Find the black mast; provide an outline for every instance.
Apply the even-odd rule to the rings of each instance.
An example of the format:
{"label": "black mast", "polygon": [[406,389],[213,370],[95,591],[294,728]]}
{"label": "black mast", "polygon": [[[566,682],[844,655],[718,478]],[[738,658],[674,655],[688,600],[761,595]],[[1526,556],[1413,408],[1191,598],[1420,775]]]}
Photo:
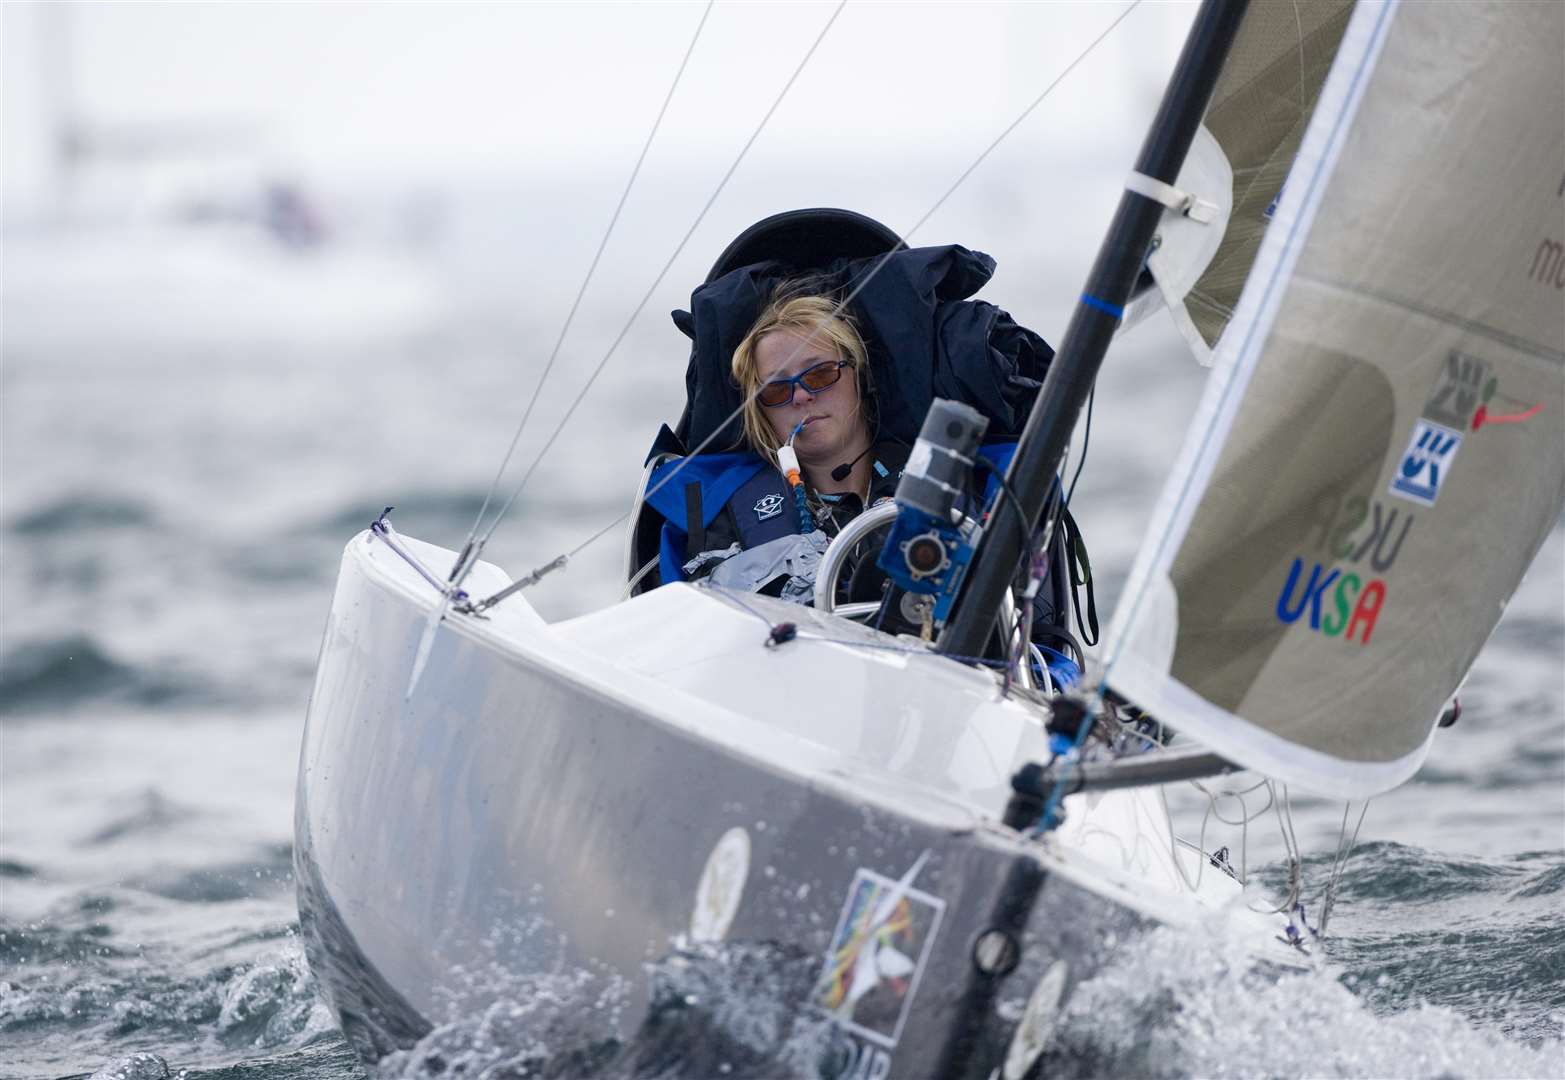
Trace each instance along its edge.
{"label": "black mast", "polygon": [[[1123,195],[1062,343],[1041,389],[1006,476],[1017,502],[1002,496],[974,556],[974,562],[951,616],[937,642],[937,651],[955,656],[982,655],[1004,592],[1012,584],[1029,530],[1020,523],[1037,521],[1078,418],[1131,294],[1165,206],[1148,197],[1128,191]],[[1197,15],[1134,168],[1137,172],[1171,185],[1175,182],[1242,20],[1249,0],[1205,0]]]}

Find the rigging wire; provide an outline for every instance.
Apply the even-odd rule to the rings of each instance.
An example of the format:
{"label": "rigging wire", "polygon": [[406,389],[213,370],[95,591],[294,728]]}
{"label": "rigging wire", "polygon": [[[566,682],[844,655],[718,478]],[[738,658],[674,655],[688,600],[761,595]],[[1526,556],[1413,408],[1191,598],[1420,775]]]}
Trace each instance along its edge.
{"label": "rigging wire", "polygon": [[1367,799],[1362,807],[1351,837],[1344,846],[1348,816],[1351,808],[1351,800],[1345,802],[1343,819],[1339,834],[1337,852],[1330,871],[1322,900],[1322,906],[1319,920],[1318,935],[1324,938],[1331,912],[1334,907],[1341,878],[1357,842],[1359,834],[1369,803]]}
{"label": "rigging wire", "polygon": [[477,542],[480,551],[527,486],[531,478],[615,353],[679,256],[763,131],[846,6],[847,0],[841,0],[784,85],[660,270],[589,377],[525,472],[521,480]]}
{"label": "rigging wire", "polygon": [[[1248,824],[1263,816],[1271,807],[1271,792],[1268,788],[1268,803],[1253,813],[1249,810],[1245,797],[1267,786],[1266,780],[1259,780],[1248,787],[1215,791],[1208,788],[1199,781],[1190,781],[1191,785],[1207,796],[1208,804],[1203,819],[1203,836],[1206,816],[1212,818],[1225,826],[1241,828],[1240,847],[1240,867],[1238,877],[1241,882],[1247,881]],[[1234,798],[1240,805],[1240,815],[1237,820],[1224,817],[1218,801],[1223,798]]]}
{"label": "rigging wire", "polygon": [[1158,792],[1164,814],[1162,819],[1166,822],[1171,860],[1182,882],[1191,893],[1198,893],[1200,884],[1203,879],[1207,856],[1205,850],[1205,839],[1208,816],[1204,815],[1196,847],[1196,876],[1194,882],[1190,880],[1180,856],[1179,841],[1174,831],[1172,812],[1168,804],[1167,785],[1158,785]]}
{"label": "rigging wire", "polygon": [[593,277],[689,63],[715,2],[708,0],[669,88],[565,319],[531,396],[493,479],[488,488],[457,561],[449,576],[454,583],[469,559],[476,559],[474,545],[485,515],[513,458],[545,384],[550,375],[588,287]]}
{"label": "rigging wire", "polygon": [[[1102,31],[1023,109],[1017,117],[998,134],[958,176],[955,180],[935,202],[912,226],[901,233],[902,241],[890,251],[881,256],[871,269],[836,307],[832,313],[833,317],[842,311],[876,275],[895,253],[905,247],[907,239],[911,238],[949,199],[1003,141],[1034,112],[1037,108],[1060,84],[1077,67],[1141,4],[1143,0],[1131,0],[1124,10]],[[683,458],[662,478],[647,491],[643,498],[643,502],[675,478],[687,463],[708,447],[722,431],[740,417],[758,389],[748,396],[706,437]],[[522,482],[479,543],[481,547],[524,487],[533,470],[556,438],[618,344],[620,339],[616,339],[615,344],[601,362],[553,435],[535,460]],[[632,511],[627,510],[595,532],[548,565],[563,565],[628,519]],[[525,578],[475,605],[469,605],[474,610],[485,610],[517,591],[534,583],[538,578],[528,575],[532,580]],[[814,333],[795,350],[794,356],[798,355],[813,342]],[[718,188],[719,192],[738,164],[737,159]],[[632,322],[646,302],[645,298],[631,317]],[[782,99],[780,94],[778,101],[767,114],[768,119]],[[833,22],[843,6],[839,5],[832,17]],[[760,132],[759,127],[750,139],[751,144]],[[690,236],[688,232],[680,245],[681,249]],[[667,264],[659,277],[659,282],[668,269]],[[811,48],[811,54],[819,43],[819,38]],[[806,54],[805,61],[809,59],[810,54]],[[718,193],[714,192],[713,201]],[[750,143],[746,143],[746,152]],[[689,232],[694,231],[694,224]],[[626,331],[630,328],[627,322]]]}
{"label": "rigging wire", "polygon": [[1293,911],[1298,903],[1302,890],[1302,856],[1294,830],[1291,813],[1291,800],[1289,796],[1287,785],[1282,785],[1282,798],[1277,798],[1275,782],[1267,780],[1266,784],[1271,794],[1288,861],[1289,880],[1288,885],[1288,895],[1280,905],[1266,910],[1265,914],[1279,914]]}

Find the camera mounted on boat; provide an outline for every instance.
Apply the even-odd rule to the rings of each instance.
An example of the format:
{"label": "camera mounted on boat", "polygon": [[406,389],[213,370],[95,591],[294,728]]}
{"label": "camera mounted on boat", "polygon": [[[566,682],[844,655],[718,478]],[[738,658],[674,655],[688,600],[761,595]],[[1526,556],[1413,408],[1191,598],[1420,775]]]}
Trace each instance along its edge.
{"label": "camera mounted on boat", "polygon": [[943,621],[956,594],[972,553],[971,533],[960,529],[963,516],[958,506],[966,493],[966,480],[978,459],[978,448],[990,421],[975,409],[962,403],[936,398],[910,454],[894,498],[899,510],[877,563],[897,585],[909,592],[939,596],[933,614],[937,622]]}

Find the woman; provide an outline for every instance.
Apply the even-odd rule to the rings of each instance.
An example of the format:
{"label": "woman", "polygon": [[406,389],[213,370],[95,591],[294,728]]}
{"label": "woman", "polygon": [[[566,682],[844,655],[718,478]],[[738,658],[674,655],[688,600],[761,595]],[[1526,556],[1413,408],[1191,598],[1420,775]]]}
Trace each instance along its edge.
{"label": "woman", "polygon": [[[974,477],[968,511],[978,516],[999,486],[995,473],[1003,471],[1053,355],[1048,343],[990,303],[972,298],[996,270],[992,257],[955,245],[909,248],[886,226],[849,211],[817,208],[776,214],[750,227],[731,243],[673,322],[691,341],[684,412],[675,427],[662,427],[649,453],[645,500],[630,535],[630,591],[704,577],[726,587],[809,602],[820,557],[832,536],[866,506],[892,496],[933,399],[944,398],[972,406],[989,419],[989,441],[978,451],[991,475]],[[1035,599],[1034,638],[1080,652],[1069,631],[1072,577],[1067,548],[1080,549],[1073,529],[1053,532],[1047,582]],[[871,550],[845,573],[847,600],[880,600],[882,578]],[[803,507],[784,475],[790,438],[802,483]],[[888,605],[883,628],[894,629],[901,601]],[[853,312],[837,312],[837,297],[853,295]],[[1088,584],[1088,623],[1095,623]]]}
{"label": "woman", "polygon": [[864,343],[850,318],[837,312],[837,304],[823,295],[790,295],[787,285],[769,303],[735,351],[732,362],[733,377],[745,396],[743,427],[748,447],[778,466],[778,449],[791,440],[809,491],[817,495],[852,493],[866,499],[873,467],[865,458],[872,444],[872,389]]}
{"label": "woman", "polygon": [[[892,494],[907,451],[895,444],[875,446],[874,398],[866,347],[851,317],[838,311],[838,302],[794,281],[778,287],[734,352],[730,370],[744,397],[743,432],[749,450],[765,464],[726,501],[723,511],[704,528],[700,551],[693,552],[681,569],[688,578],[711,576],[716,583],[804,600],[813,588],[814,570],[830,538],[865,507]],[[789,445],[797,459],[803,494],[790,488],[778,452]]]}

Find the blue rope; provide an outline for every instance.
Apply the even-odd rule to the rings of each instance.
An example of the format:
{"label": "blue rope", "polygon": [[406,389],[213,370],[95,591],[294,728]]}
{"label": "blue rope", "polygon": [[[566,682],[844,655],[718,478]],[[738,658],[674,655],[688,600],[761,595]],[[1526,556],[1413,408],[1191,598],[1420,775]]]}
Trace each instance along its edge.
{"label": "blue rope", "polygon": [[793,486],[794,495],[800,522],[801,533],[806,536],[815,531],[815,525],[808,509],[807,498],[804,486],[802,482]]}

